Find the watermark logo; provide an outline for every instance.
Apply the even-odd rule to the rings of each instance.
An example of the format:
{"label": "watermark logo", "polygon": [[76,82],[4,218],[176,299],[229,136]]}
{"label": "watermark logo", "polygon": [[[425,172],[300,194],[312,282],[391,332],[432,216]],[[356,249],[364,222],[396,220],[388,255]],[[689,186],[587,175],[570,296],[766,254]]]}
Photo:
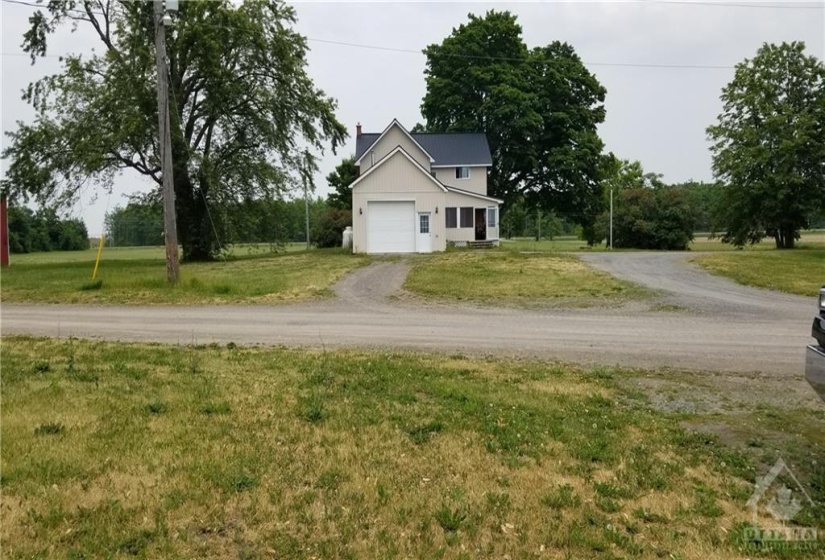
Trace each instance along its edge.
{"label": "watermark logo", "polygon": [[775,544],[779,543],[792,544],[815,544],[818,538],[817,529],[788,524],[808,505],[813,507],[814,503],[805,489],[781,458],[764,477],[757,477],[756,487],[747,504],[751,509],[753,516],[753,524],[746,532],[745,538],[753,544]]}

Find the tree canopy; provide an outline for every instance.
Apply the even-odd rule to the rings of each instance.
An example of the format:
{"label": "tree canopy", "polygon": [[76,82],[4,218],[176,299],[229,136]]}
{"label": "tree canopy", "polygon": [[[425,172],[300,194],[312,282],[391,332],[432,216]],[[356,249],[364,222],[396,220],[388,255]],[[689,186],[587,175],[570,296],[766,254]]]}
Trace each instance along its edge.
{"label": "tree canopy", "polygon": [[719,217],[725,229],[723,240],[739,246],[760,241],[765,236],[774,237],[777,248],[793,248],[802,228],[806,228],[825,205],[825,65],[813,56],[805,56],[805,43],[794,42],[778,45],[764,44],[754,57],[737,65],[734,78],[722,91],[723,111],[718,118],[718,123],[707,128],[712,144],[714,174],[723,184]]}
{"label": "tree canopy", "polygon": [[489,176],[489,194],[511,202],[522,196],[527,205],[574,216],[579,223],[589,223],[601,210],[603,205],[600,178],[603,145],[595,127],[605,119],[604,99],[606,91],[587,69],[569,44],[556,41],[530,50],[525,43],[516,17],[508,12],[489,11],[484,17],[469,14],[469,22],[461,25],[440,43],[426,47],[426,93],[421,107],[428,132],[486,132],[494,163]]}
{"label": "tree canopy", "polygon": [[36,212],[25,206],[9,206],[8,211],[9,248],[11,253],[25,253],[45,251],[57,251],[84,250],[89,248],[89,242],[87,228],[82,220],[71,218],[61,218],[53,208],[42,208]]}
{"label": "tree canopy", "polygon": [[357,168],[355,164],[355,157],[351,156],[343,160],[326,178],[331,191],[328,197],[328,202],[331,207],[344,210],[350,210],[352,207],[352,191],[351,184],[357,179]]}
{"label": "tree canopy", "polygon": [[[334,152],[347,134],[334,115],[336,102],[315,86],[306,71],[307,40],[293,29],[296,12],[280,0],[248,0],[238,5],[228,0],[180,2],[180,11],[168,33],[169,96],[178,232],[185,260],[210,259],[219,247],[209,215],[222,205],[258,197],[273,198],[293,188],[312,183],[312,174],[317,170],[316,153],[330,146]],[[38,112],[34,123],[20,123],[3,155],[11,160],[3,186],[11,195],[50,204],[70,202],[89,182],[107,190],[122,170],[134,170],[161,185],[157,132],[157,114],[153,3],[127,0],[51,0],[30,18],[31,28],[23,35],[23,48],[34,60],[46,54],[48,36],[62,25],[77,25],[77,33],[92,33],[103,47],[96,54],[66,56],[59,74],[31,83],[24,96]]]}

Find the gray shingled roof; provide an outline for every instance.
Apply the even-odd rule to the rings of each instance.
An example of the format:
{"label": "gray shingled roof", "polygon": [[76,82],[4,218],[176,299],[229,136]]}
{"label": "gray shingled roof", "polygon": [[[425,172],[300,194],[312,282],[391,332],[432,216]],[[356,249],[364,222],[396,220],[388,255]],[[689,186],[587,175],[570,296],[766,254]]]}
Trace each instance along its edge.
{"label": "gray shingled roof", "polygon": [[[492,166],[492,160],[485,133],[411,133],[411,135],[435,160],[433,165],[481,165]],[[364,153],[379,137],[381,133],[364,133],[356,139],[356,160],[360,158]]]}

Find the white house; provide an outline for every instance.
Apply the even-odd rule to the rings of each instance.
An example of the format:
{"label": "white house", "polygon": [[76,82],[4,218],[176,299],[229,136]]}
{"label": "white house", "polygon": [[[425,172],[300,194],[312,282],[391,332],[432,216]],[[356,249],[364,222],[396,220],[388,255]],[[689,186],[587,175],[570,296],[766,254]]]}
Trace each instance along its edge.
{"label": "white house", "polygon": [[382,133],[362,133],[360,123],[357,128],[355,157],[360,176],[352,183],[353,217],[353,253],[425,253],[445,250],[447,245],[499,244],[499,207],[501,200],[487,196],[487,177],[492,161],[486,137],[483,133],[409,133],[396,119]]}

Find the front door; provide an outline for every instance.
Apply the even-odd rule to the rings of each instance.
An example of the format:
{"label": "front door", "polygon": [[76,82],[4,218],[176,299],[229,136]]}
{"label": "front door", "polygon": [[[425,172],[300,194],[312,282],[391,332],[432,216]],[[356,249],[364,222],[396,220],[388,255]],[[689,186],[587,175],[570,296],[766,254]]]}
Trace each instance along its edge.
{"label": "front door", "polygon": [[431,221],[431,217],[429,212],[419,212],[418,217],[417,252],[422,253],[427,253],[432,252]]}
{"label": "front door", "polygon": [[486,208],[475,208],[475,241],[482,241],[486,240],[486,234],[487,230],[486,221]]}

